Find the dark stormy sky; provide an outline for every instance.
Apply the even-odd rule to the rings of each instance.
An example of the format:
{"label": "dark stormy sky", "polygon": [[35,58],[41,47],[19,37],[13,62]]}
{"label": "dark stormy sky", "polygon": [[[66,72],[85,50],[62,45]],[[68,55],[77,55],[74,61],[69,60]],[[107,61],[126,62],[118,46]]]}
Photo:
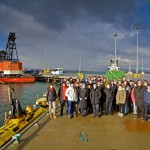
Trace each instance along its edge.
{"label": "dark stormy sky", "polygon": [[65,69],[71,69],[78,70],[80,55],[82,62],[81,70],[91,70],[102,71],[106,69],[109,63],[109,59],[113,57],[115,45],[113,35],[117,32],[117,56],[120,61],[120,66],[124,68],[128,68],[129,56],[129,51],[130,51],[132,67],[135,68],[136,54],[136,32],[135,27],[140,25],[139,36],[139,66],[141,66],[142,54],[143,52],[144,64],[144,68],[150,68],[149,62],[150,52],[150,0],[0,0],[0,48],[2,49],[6,46],[7,38],[9,32],[16,32],[17,38],[17,47],[20,60],[23,62],[24,67],[38,68],[51,67],[49,68],[62,67]]}

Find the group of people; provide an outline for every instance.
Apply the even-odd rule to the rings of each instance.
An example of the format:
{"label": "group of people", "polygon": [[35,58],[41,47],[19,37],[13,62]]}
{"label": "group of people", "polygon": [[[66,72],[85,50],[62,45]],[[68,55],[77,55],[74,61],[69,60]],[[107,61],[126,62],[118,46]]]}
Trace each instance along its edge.
{"label": "group of people", "polygon": [[47,93],[47,101],[49,105],[49,110],[50,118],[56,118],[56,104],[55,102],[57,97],[59,97],[60,103],[60,116],[64,116],[64,109],[65,107],[65,114],[70,118],[74,117],[80,114],[80,115],[84,117],[89,114],[93,112],[93,116],[98,118],[103,115],[112,115],[116,112],[118,112],[118,117],[122,117],[127,114],[133,112],[133,115],[137,117],[137,118],[141,118],[141,121],[148,121],[148,116],[150,109],[150,85],[145,79],[143,82],[140,80],[136,81],[128,80],[124,77],[123,79],[118,81],[115,79],[110,81],[105,78],[98,77],[94,76],[95,77],[84,78],[81,82],[80,79],[74,80],[72,78],[68,80],[64,79],[62,82],[57,94],[55,89],[53,85],[49,85]]}

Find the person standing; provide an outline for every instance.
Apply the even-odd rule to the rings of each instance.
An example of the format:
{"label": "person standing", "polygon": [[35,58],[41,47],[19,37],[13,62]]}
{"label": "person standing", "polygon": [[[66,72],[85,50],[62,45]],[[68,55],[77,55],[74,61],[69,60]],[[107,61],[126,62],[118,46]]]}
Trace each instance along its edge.
{"label": "person standing", "polygon": [[119,111],[118,116],[123,117],[125,113],[125,109],[124,111],[125,107],[124,104],[125,106],[126,96],[126,90],[120,85],[119,84],[117,93],[116,98],[116,104],[119,105]]}
{"label": "person standing", "polygon": [[126,91],[126,95],[125,108],[125,114],[132,112],[131,111],[131,89],[128,82],[126,80],[123,82],[123,86]]}
{"label": "person standing", "polygon": [[117,111],[116,100],[117,89],[118,91],[117,87],[118,89],[117,84],[115,81],[111,81],[111,86],[113,98],[112,102],[112,106],[113,112],[116,112]]}
{"label": "person standing", "polygon": [[137,107],[135,103],[136,99],[135,101],[134,93],[134,89],[137,85],[138,84],[134,83],[134,86],[131,92],[131,98],[133,105],[133,114],[136,115],[137,115]]}
{"label": "person standing", "polygon": [[[60,100],[61,108],[60,112],[60,116],[63,116],[63,109],[65,105],[66,107],[66,108],[67,110],[67,102],[67,98],[65,94],[67,89],[66,83],[64,82],[62,82],[62,86],[59,88],[58,95]],[[68,111],[66,110],[66,112]]]}
{"label": "person standing", "polygon": [[85,83],[82,83],[82,88],[80,89],[79,98],[79,108],[82,116],[86,116],[87,102],[88,92],[86,88],[85,87]]}
{"label": "person standing", "polygon": [[49,111],[50,119],[55,118],[56,119],[57,118],[56,115],[56,103],[55,103],[57,95],[56,92],[55,87],[54,89],[53,85],[50,85],[48,88],[46,98],[47,102],[49,106]]}
{"label": "person standing", "polygon": [[87,112],[89,115],[92,111],[92,106],[90,96],[91,88],[92,88],[90,84],[88,84],[86,89],[87,89],[88,94],[87,101]]}
{"label": "person standing", "polygon": [[148,84],[147,87],[147,89],[144,93],[144,106],[145,110],[144,121],[148,121],[148,113],[150,110],[150,84]]}
{"label": "person standing", "polygon": [[98,117],[99,119],[99,107],[101,94],[99,89],[97,87],[96,83],[94,83],[93,86],[92,90],[91,88],[90,97],[93,108],[93,111],[94,117]]}
{"label": "person standing", "polygon": [[76,99],[75,101],[75,105],[74,103],[75,107],[74,116],[76,116],[79,112],[80,114],[79,109],[79,98],[80,90],[79,83],[77,82],[75,82],[75,87],[74,87]]}
{"label": "person standing", "polygon": [[100,81],[98,80],[97,84],[97,88],[98,88],[101,94],[100,103],[99,110],[100,108],[99,112],[100,110],[100,114],[102,114],[102,108],[103,110],[102,104],[103,106],[102,101],[103,101],[102,96],[102,91],[103,87]]}
{"label": "person standing", "polygon": [[143,121],[144,117],[144,92],[146,89],[146,88],[142,86],[142,84],[141,80],[138,80],[137,84],[137,88],[136,86],[134,90],[135,103],[137,107],[137,117],[138,119],[141,115]]}
{"label": "person standing", "polygon": [[67,105],[68,113],[68,118],[71,118],[73,116],[74,108],[74,103],[76,99],[76,96],[74,88],[74,84],[72,83],[70,83],[68,88],[67,88],[65,96],[66,94],[68,101],[68,107]]}
{"label": "person standing", "polygon": [[105,90],[104,91],[106,95],[106,115],[111,114],[112,116],[112,105],[113,95],[112,90],[109,83],[108,85],[107,83]]}
{"label": "person standing", "polygon": [[106,95],[104,89],[105,91],[105,86],[103,81],[102,79],[100,83],[101,85],[101,92],[100,105],[100,112],[101,114],[106,113]]}

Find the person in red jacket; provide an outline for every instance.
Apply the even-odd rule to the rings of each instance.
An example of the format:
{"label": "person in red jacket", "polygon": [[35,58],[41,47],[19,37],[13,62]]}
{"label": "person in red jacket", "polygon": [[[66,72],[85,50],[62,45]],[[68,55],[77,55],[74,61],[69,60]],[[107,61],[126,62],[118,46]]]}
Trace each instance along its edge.
{"label": "person in red jacket", "polygon": [[61,87],[59,88],[58,95],[60,100],[61,108],[60,112],[60,116],[63,116],[63,109],[65,105],[66,107],[66,113],[67,111],[67,98],[65,94],[66,92],[67,86],[65,82],[63,82]]}
{"label": "person in red jacket", "polygon": [[137,85],[138,84],[134,83],[134,87],[131,92],[131,98],[133,105],[133,114],[136,115],[137,115],[137,106],[135,104],[135,100],[136,102],[134,95],[134,89]]}

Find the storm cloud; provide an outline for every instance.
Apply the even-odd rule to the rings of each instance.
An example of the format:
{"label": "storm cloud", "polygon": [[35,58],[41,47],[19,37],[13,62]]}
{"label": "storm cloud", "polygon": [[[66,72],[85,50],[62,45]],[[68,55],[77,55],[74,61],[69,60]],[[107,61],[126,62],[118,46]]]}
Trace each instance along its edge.
{"label": "storm cloud", "polygon": [[[70,69],[77,70],[78,68],[80,56],[82,61],[82,70],[96,70],[101,71],[106,70],[110,60],[113,56],[114,52],[114,40],[113,35],[117,32],[117,55],[120,61],[120,64],[123,68],[128,67],[129,57],[129,50],[132,61],[136,59],[136,32],[135,28],[137,25],[141,27],[139,33],[139,53],[140,59],[143,52],[144,60],[144,67],[148,69],[149,53],[149,49],[150,45],[149,41],[150,33],[150,11],[149,13],[150,3],[146,0],[74,0],[28,0],[24,1],[16,0],[0,0],[0,16],[1,20],[0,27],[0,47],[4,48],[6,44],[6,39],[9,32],[16,32],[17,38],[16,42],[20,60],[23,62],[24,67],[38,68],[51,67],[49,68],[58,67],[62,67],[65,69]],[[135,68],[135,63],[132,62],[132,67]]]}

